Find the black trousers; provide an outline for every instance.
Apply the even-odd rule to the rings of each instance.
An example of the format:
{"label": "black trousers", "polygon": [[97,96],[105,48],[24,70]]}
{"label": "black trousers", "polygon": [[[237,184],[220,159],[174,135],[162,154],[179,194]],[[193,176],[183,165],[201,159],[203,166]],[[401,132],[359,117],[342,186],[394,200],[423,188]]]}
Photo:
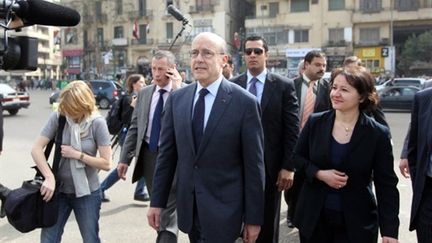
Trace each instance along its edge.
{"label": "black trousers", "polygon": [[280,218],[281,196],[281,192],[278,191],[276,186],[274,182],[271,182],[268,176],[266,176],[265,193],[264,221],[264,223],[261,227],[261,230],[257,239],[256,243],[279,243],[279,228]]}
{"label": "black trousers", "polygon": [[416,223],[416,231],[418,243],[430,243],[432,238],[432,178],[427,177],[425,184],[421,201],[417,214]]}
{"label": "black trousers", "polygon": [[300,242],[303,243],[349,243],[350,241],[347,234],[346,225],[343,214],[342,212],[332,210],[328,209],[323,209],[319,218],[319,222],[318,222],[313,234],[311,238],[307,239],[300,231]]}

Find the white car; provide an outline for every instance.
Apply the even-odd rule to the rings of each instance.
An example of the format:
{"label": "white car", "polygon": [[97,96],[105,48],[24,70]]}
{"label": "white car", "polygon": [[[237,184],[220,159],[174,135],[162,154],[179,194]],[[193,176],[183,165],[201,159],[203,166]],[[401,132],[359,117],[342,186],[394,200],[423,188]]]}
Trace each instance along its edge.
{"label": "white car", "polygon": [[8,111],[10,115],[14,115],[18,113],[19,109],[24,108],[28,108],[30,104],[30,98],[29,93],[25,92],[19,92],[14,89],[10,86],[8,84],[0,83],[0,96],[2,104],[3,110],[7,110]]}

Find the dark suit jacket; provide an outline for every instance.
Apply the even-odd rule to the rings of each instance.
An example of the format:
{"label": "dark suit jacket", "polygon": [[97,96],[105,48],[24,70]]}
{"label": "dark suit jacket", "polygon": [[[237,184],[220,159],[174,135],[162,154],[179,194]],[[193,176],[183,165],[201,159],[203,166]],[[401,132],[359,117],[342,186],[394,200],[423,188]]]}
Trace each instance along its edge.
{"label": "dark suit jacket", "polygon": [[408,160],[413,190],[413,196],[411,212],[410,230],[415,230],[416,226],[414,223],[417,215],[425,184],[426,174],[430,160],[432,141],[432,115],[431,111],[432,107],[432,89],[426,89],[415,94],[411,117],[411,122],[409,134],[408,149]]}
{"label": "dark suit jacket", "polygon": [[155,170],[151,203],[151,207],[165,207],[174,174],[177,168],[177,207],[179,228],[184,232],[189,233],[192,227],[194,207],[195,201],[199,217],[202,233],[208,237],[209,242],[233,242],[239,235],[242,222],[249,224],[261,225],[263,221],[264,203],[264,180],[263,135],[259,114],[259,105],[254,96],[250,94],[242,88],[223,79],[217,93],[198,151],[195,150],[192,129],[192,110],[197,84],[192,84],[172,93],[168,99],[163,115],[160,149]]}
{"label": "dark suit jacket", "polygon": [[[266,171],[273,184],[276,183],[279,171],[283,168],[292,171],[296,170],[292,158],[293,152],[298,136],[299,126],[298,109],[298,105],[293,82],[284,77],[268,72],[266,79],[261,102],[262,122],[264,132],[265,158]],[[245,73],[230,80],[246,89],[247,85],[247,75]]]}
{"label": "dark suit jacket", "polygon": [[138,180],[144,175],[144,161],[138,160],[142,144],[146,140],[144,140],[147,129],[152,96],[156,86],[153,84],[142,89],[137,96],[137,100],[136,107],[133,112],[131,120],[131,124],[128,130],[121,152],[120,157],[120,161],[129,165],[135,155],[137,160],[132,179],[132,183]]}
{"label": "dark suit jacket", "polygon": [[[332,107],[329,95],[330,91],[330,86],[328,82],[323,79],[320,79],[317,85],[316,94],[316,99],[314,107],[314,112],[319,112],[331,109]],[[294,80],[295,87],[296,91],[296,94],[298,98],[299,107],[301,107],[302,99],[301,101],[302,90],[302,86],[305,81],[302,76],[299,77],[295,79]]]}
{"label": "dark suit jacket", "polygon": [[[398,180],[393,168],[393,160],[392,149],[388,129],[362,113],[356,124],[349,144],[347,156],[338,168],[334,168],[331,163],[331,138],[335,115],[334,110],[324,112],[313,114],[307,122],[299,138],[295,151],[295,161],[305,170],[306,176],[298,201],[298,205],[294,217],[294,223],[307,238],[312,235],[324,206],[327,194],[330,189],[325,183],[315,178],[315,174],[320,170],[335,169],[346,173],[348,177],[347,185],[341,189],[343,213],[347,230],[351,243],[359,243],[376,242],[379,225],[382,235],[397,238],[399,223],[398,215],[399,209],[399,194],[396,187]],[[373,194],[371,183],[373,177],[376,193],[376,200]]]}

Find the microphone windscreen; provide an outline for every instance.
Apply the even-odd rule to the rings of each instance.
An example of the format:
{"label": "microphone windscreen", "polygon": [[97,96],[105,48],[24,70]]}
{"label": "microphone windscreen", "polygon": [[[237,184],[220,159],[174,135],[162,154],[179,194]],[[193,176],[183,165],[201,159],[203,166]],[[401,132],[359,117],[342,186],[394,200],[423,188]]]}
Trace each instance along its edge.
{"label": "microphone windscreen", "polygon": [[80,21],[80,14],[75,10],[71,8],[59,5],[49,2],[41,0],[28,0],[26,1],[19,1],[17,2],[20,6],[21,11],[17,12],[18,17],[22,18],[25,24],[33,24],[55,26],[76,26]]}

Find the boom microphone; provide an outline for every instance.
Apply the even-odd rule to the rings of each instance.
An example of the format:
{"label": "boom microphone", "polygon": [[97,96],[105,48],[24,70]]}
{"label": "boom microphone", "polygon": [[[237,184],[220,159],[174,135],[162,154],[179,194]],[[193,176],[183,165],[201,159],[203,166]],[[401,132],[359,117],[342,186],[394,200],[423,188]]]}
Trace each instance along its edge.
{"label": "boom microphone", "polygon": [[175,6],[171,4],[172,5],[169,5],[167,9],[168,13],[169,13],[175,18],[179,21],[181,21],[184,23],[182,24],[187,24],[189,22],[183,15]]}
{"label": "boom microphone", "polygon": [[[15,2],[11,8],[17,17],[21,18],[26,27],[33,24],[54,26],[74,26],[80,23],[80,14],[76,10],[49,2],[41,0],[21,0]],[[14,1],[7,0],[3,0],[6,8],[7,4]]]}

